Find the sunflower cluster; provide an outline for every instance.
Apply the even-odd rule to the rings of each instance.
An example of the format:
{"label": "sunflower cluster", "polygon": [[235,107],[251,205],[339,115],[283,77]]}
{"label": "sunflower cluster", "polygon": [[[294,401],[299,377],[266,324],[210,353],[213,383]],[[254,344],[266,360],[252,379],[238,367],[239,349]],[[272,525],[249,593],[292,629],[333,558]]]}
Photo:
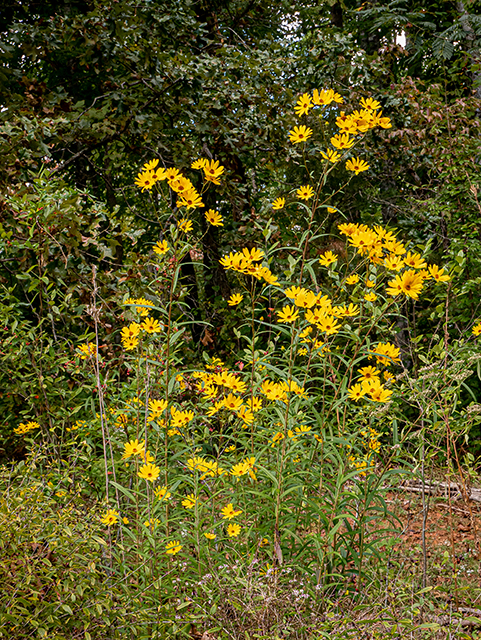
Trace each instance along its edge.
{"label": "sunflower cluster", "polygon": [[[177,207],[196,208],[205,206],[200,195],[189,178],[185,177],[176,167],[165,169],[158,167],[159,159],[154,159],[145,164],[135,180],[135,184],[143,190],[151,190],[158,181],[166,181],[172,191],[178,195]],[[206,173],[206,180],[215,181],[211,178],[212,170],[206,160],[206,169],[209,173],[209,179]],[[214,175],[218,175],[218,167],[213,171]]]}
{"label": "sunflower cluster", "polygon": [[249,475],[251,479],[255,481],[257,479],[255,473],[255,467],[256,457],[247,457],[242,461],[234,465],[230,471],[231,476],[239,478],[245,475]]}
{"label": "sunflower cluster", "polygon": [[148,422],[156,421],[160,418],[167,408],[167,401],[154,399],[149,399],[148,405],[149,413],[147,419]]}
{"label": "sunflower cluster", "polygon": [[[372,98],[362,98],[360,102],[360,108],[348,114],[343,110],[336,118],[335,123],[339,131],[330,138],[331,147],[320,153],[324,160],[333,164],[339,162],[342,157],[342,152],[347,151],[353,147],[357,141],[356,136],[360,136],[377,127],[387,129],[392,127],[390,118],[383,116],[380,103]],[[297,116],[309,115],[310,110],[318,106],[323,108],[332,104],[339,105],[343,103],[343,98],[331,89],[325,90],[314,90],[313,94],[304,93],[299,99],[294,109]],[[313,134],[313,130],[309,126],[302,125],[293,127],[289,134],[289,139],[294,144],[306,142]],[[345,166],[347,170],[358,174],[369,169],[369,164],[360,158],[356,157],[347,159]],[[298,191],[297,195],[302,199],[308,199],[307,195]],[[282,208],[277,205],[272,208]]]}
{"label": "sunflower cluster", "polygon": [[191,168],[201,170],[204,172],[204,179],[209,182],[218,185],[220,184],[219,177],[224,173],[224,167],[217,161],[200,158],[192,163]]}
{"label": "sunflower cluster", "polygon": [[373,428],[369,427],[369,428],[361,431],[360,434],[363,439],[363,445],[367,452],[379,453],[381,448],[381,444],[379,440],[381,434]]}
{"label": "sunflower cluster", "polygon": [[220,366],[218,366],[216,371],[211,373],[203,371],[194,372],[194,376],[199,382],[197,387],[205,399],[212,402],[212,406],[206,411],[209,418],[224,409],[234,412],[242,421],[244,427],[254,422],[254,414],[262,408],[262,401],[253,395],[246,398],[235,394],[245,394],[247,387],[246,382],[241,380],[239,376],[232,373]]}
{"label": "sunflower cluster", "polygon": [[[334,305],[332,300],[327,296],[320,293],[316,293],[301,287],[292,287],[284,291],[285,295],[292,301],[293,305],[285,305],[282,310],[277,312],[279,321],[286,323],[291,323],[296,321],[300,316],[299,309],[305,309],[305,320],[311,325],[315,326],[319,331],[328,335],[332,335],[338,333],[343,326],[338,320],[346,317],[358,315],[359,311],[358,305],[352,304]],[[300,337],[307,343],[312,339],[308,337],[312,330],[308,331],[304,330]]]}
{"label": "sunflower cluster", "polygon": [[140,333],[143,332],[150,334],[160,333],[163,329],[163,325],[160,324],[159,321],[149,316],[146,316],[142,323],[133,322],[121,329],[121,339],[122,345],[127,352],[134,349],[138,346]]}
{"label": "sunflower cluster", "polygon": [[[189,410],[178,410],[175,406],[171,406],[170,413],[171,411],[171,416],[170,423],[171,429],[175,432],[183,428],[190,422],[194,419],[194,412]],[[170,435],[170,433],[167,434]]]}
{"label": "sunflower cluster", "polygon": [[151,190],[157,182],[162,181],[167,179],[167,170],[157,166],[159,165],[159,159],[154,159],[145,163],[134,182],[136,186],[142,189],[142,191],[147,190]]}
{"label": "sunflower cluster", "polygon": [[229,254],[220,260],[220,264],[227,270],[231,270],[255,277],[258,280],[264,280],[266,284],[279,286],[277,277],[273,275],[269,268],[265,267],[260,264],[265,254],[262,250],[255,248],[251,249],[243,248],[242,251]]}
{"label": "sunflower cluster", "polygon": [[35,421],[30,421],[28,422],[19,424],[18,427],[14,428],[14,433],[18,435],[23,435],[31,431],[40,427],[39,423]]}
{"label": "sunflower cluster", "polygon": [[[345,223],[338,226],[341,233],[347,236],[349,245],[355,248],[358,254],[367,257],[372,264],[384,266],[388,272],[399,272],[396,276],[388,282],[386,293],[394,297],[401,294],[417,300],[425,281],[430,280],[440,283],[449,281],[451,277],[436,265],[428,265],[421,255],[415,252],[408,252],[402,242],[398,241],[394,234],[379,226],[370,229],[367,225],[349,223]],[[351,275],[350,279],[346,279],[346,284],[356,284]]]}
{"label": "sunflower cluster", "polygon": [[226,473],[226,470],[219,466],[217,460],[210,460],[201,456],[194,456],[196,457],[189,458],[186,463],[186,467],[191,473],[197,472],[201,473],[200,480],[203,480],[207,477],[215,477],[220,476]]}
{"label": "sunflower cluster", "polygon": [[373,469],[375,465],[374,461],[371,455],[366,454],[361,458],[357,458],[353,455],[349,455],[348,459],[352,467],[359,471],[359,475],[362,477],[366,476],[366,472],[370,469]]}
{"label": "sunflower cluster", "polygon": [[286,402],[288,397],[288,393],[293,393],[300,397],[307,397],[304,387],[301,387],[295,380],[275,382],[267,379],[262,382],[261,390],[268,400]]}
{"label": "sunflower cluster", "polygon": [[[348,395],[349,399],[357,401],[366,395],[376,402],[387,402],[390,398],[393,392],[383,386],[380,376],[380,372],[376,367],[368,366],[357,370],[361,375],[358,382],[351,386],[348,390]],[[400,351],[391,345],[388,346],[395,351],[397,358]]]}
{"label": "sunflower cluster", "polygon": [[388,365],[392,363],[397,363],[401,362],[399,357],[400,353],[400,349],[391,343],[387,342],[385,343],[379,343],[374,347],[372,349],[369,355],[370,360],[375,357],[377,363],[384,365]]}
{"label": "sunflower cluster", "polygon": [[145,450],[145,441],[139,441],[138,439],[134,439],[124,444],[124,452],[122,456],[123,460],[127,459],[133,456],[136,456],[148,463],[154,463],[154,456],[150,452]]}

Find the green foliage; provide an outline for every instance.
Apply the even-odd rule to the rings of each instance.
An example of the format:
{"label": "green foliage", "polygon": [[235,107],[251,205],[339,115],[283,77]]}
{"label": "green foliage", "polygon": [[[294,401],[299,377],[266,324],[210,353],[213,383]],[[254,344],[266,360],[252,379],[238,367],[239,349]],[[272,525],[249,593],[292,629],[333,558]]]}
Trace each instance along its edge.
{"label": "green foliage", "polygon": [[[95,2],[7,3],[1,22],[0,180],[5,191],[0,204],[0,397],[4,498],[0,507],[1,573],[7,575],[0,610],[9,625],[0,637],[169,638],[196,636],[196,626],[219,637],[357,637],[364,624],[373,637],[432,637],[441,627],[417,617],[426,605],[425,592],[407,579],[394,595],[383,588],[393,577],[396,524],[389,493],[405,474],[425,481],[427,465],[443,465],[449,480],[458,472],[463,480],[462,456],[474,476],[473,442],[479,435],[480,351],[468,335],[480,316],[476,295],[480,282],[477,59],[479,52],[479,19],[470,3],[400,2],[374,6],[352,2],[299,3],[257,2]],[[291,107],[300,91],[339,86],[347,113],[366,95],[379,101],[396,126],[356,137],[356,151],[344,150],[342,163],[323,160],[340,112],[333,106],[295,118]],[[422,276],[423,295],[394,300],[395,274],[384,264],[392,224],[399,228],[408,249],[443,267],[451,281],[435,283]],[[189,177],[206,207],[182,209],[179,192],[170,179],[141,195],[133,181],[143,163],[152,159]],[[218,160],[225,170],[217,190],[189,165],[197,158]],[[353,230],[374,234],[382,255],[355,249]],[[299,123],[314,129],[308,144],[289,145],[287,131]],[[362,597],[371,581],[378,603],[366,621]],[[369,366],[386,377],[368,389],[360,377]],[[369,172],[345,167],[358,153],[369,165]],[[357,225],[339,239],[338,223],[368,224],[375,233]],[[315,199],[296,197],[300,185],[312,185]],[[211,208],[223,217],[219,227],[203,214]],[[401,30],[408,39],[404,50],[394,41]],[[287,291],[302,286],[301,298]],[[271,207],[281,195],[287,205]]]}
{"label": "green foliage", "polygon": [[[76,343],[92,334],[93,325],[88,326],[88,307],[91,302],[92,269],[95,264],[105,267],[113,264],[117,242],[112,229],[116,217],[85,193],[81,194],[49,176],[46,171],[32,183],[6,199],[3,210],[0,244],[3,268],[1,281],[2,301],[0,307],[0,321],[2,326],[1,383],[2,422],[4,430],[3,452],[10,455],[12,416],[41,420],[46,437],[53,442],[82,415],[86,402],[89,407],[92,387],[74,361]],[[118,275],[110,268],[101,271],[98,284],[102,299],[109,300],[102,322],[107,331],[114,315]]]}

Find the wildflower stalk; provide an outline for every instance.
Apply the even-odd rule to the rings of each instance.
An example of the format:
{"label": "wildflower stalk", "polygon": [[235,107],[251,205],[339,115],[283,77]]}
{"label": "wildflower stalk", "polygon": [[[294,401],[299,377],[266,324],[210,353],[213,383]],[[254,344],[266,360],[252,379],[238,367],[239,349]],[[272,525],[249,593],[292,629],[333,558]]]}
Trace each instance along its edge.
{"label": "wildflower stalk", "polygon": [[[280,510],[280,506],[283,487],[283,474],[286,448],[286,444],[288,428],[291,393],[289,389],[287,396],[284,420],[284,427],[280,461],[278,461],[278,471],[277,492],[275,510],[275,529],[274,534],[276,549],[278,548],[280,554],[280,535],[279,530]],[[293,353],[294,340],[296,331],[297,321],[293,326],[291,332],[291,339],[289,352],[288,373],[288,381],[289,387],[292,375],[293,363],[294,362]]]}
{"label": "wildflower stalk", "polygon": [[[254,388],[255,359],[255,299],[254,301],[255,286],[254,277],[251,280],[251,361],[251,378],[250,382],[251,398],[251,407],[253,406]],[[254,421],[251,425],[251,454],[254,455]]]}

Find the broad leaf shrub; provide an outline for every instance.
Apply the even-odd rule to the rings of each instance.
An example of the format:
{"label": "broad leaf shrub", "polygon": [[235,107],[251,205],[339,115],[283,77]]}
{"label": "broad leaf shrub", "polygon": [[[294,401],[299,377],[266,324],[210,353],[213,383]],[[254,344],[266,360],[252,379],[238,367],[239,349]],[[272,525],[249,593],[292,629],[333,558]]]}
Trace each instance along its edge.
{"label": "broad leaf shrub", "polygon": [[[224,304],[224,313],[236,314],[229,365],[217,357],[205,357],[204,366],[186,367],[183,361],[188,330],[188,289],[180,276],[183,262],[196,259],[201,216],[211,226],[223,226],[222,215],[203,204],[206,191],[221,185],[225,168],[213,159],[199,158],[192,163],[191,173],[161,166],[157,158],[143,165],[135,184],[151,196],[154,208],[161,198],[174,200],[173,212],[166,214],[163,233],[146,258],[142,279],[144,296],[126,294],[123,300],[125,323],[120,333],[125,373],[119,386],[111,383],[110,364],[98,345],[108,338],[102,334],[95,273],[90,314],[95,328],[92,338],[77,345],[77,364],[97,389],[96,413],[69,426],[69,442],[57,464],[63,479],[68,468],[82,468],[79,495],[86,500],[92,489],[104,498],[100,515],[89,509],[80,539],[101,546],[93,552],[102,567],[111,599],[110,614],[84,617],[82,606],[68,601],[73,616],[84,623],[85,636],[103,637],[107,625],[116,638],[128,631],[139,637],[159,638],[186,632],[194,622],[222,634],[225,628],[237,638],[246,624],[263,634],[279,628],[289,633],[324,610],[329,597],[354,592],[396,524],[384,498],[392,483],[400,479],[395,461],[399,447],[411,434],[407,427],[392,447],[393,399],[399,407],[398,380],[403,355],[396,341],[396,323],[408,301],[416,301],[428,287],[445,287],[451,276],[403,243],[394,230],[345,222],[339,223],[340,240],[322,234],[323,219],[337,211],[324,189],[328,174],[338,171],[340,191],[370,166],[356,151],[373,129],[392,126],[374,99],[363,99],[359,108],[346,113],[342,97],[331,89],[302,95],[294,109],[301,121],[288,133],[306,177],[291,193],[279,194],[271,208],[285,209],[303,232],[297,248],[270,244],[269,224],[259,244],[226,254],[220,261],[236,290]],[[15,432],[28,441],[31,453],[21,474],[50,469],[47,443],[41,436],[44,422],[41,415],[37,421],[21,422]],[[24,502],[4,502],[5,520],[26,512]],[[51,534],[44,530],[32,534],[37,545]],[[45,635],[57,629],[51,615],[44,625]],[[88,578],[79,568],[79,585]],[[50,517],[57,511],[50,498]]]}

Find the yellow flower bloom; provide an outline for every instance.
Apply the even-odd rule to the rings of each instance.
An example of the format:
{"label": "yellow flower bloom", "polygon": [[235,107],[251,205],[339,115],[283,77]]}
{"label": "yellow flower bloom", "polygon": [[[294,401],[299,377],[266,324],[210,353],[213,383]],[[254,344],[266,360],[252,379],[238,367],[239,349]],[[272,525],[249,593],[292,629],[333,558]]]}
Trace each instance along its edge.
{"label": "yellow flower bloom", "polygon": [[145,446],[145,441],[140,441],[136,439],[124,444],[124,454],[122,455],[122,459],[127,459],[131,456],[144,456]]}
{"label": "yellow flower bloom", "polygon": [[[124,305],[130,306],[135,305],[135,310],[139,315],[144,316],[148,316],[150,309],[154,307],[154,303],[144,298],[140,298],[136,299],[129,298],[124,301]],[[133,333],[129,334],[129,337],[135,337],[140,332],[140,328],[137,333]]]}
{"label": "yellow flower bloom", "polygon": [[189,494],[181,503],[185,508],[190,509],[194,508],[197,502],[197,499],[194,494]]}
{"label": "yellow flower bloom", "polygon": [[405,265],[414,269],[424,269],[427,267],[427,263],[425,261],[418,253],[414,253],[408,252],[403,260]]}
{"label": "yellow flower bloom", "polygon": [[352,223],[344,223],[338,225],[339,232],[350,237],[355,233],[357,232],[359,227],[356,224]]}
{"label": "yellow flower bloom", "polygon": [[147,317],[141,325],[140,325],[143,330],[148,333],[157,333],[161,331],[161,326],[157,320],[150,317]]}
{"label": "yellow flower bloom", "polygon": [[220,213],[217,212],[212,209],[210,209],[204,214],[207,221],[213,226],[223,226],[223,219]]}
{"label": "yellow flower bloom", "polygon": [[236,537],[240,534],[241,528],[238,524],[234,523],[233,524],[229,524],[227,527],[227,533],[229,537]]}
{"label": "yellow flower bloom", "polygon": [[121,337],[122,339],[129,338],[134,338],[138,336],[140,332],[141,328],[140,324],[135,322],[132,322],[129,326],[125,327],[122,328],[121,333]]}
{"label": "yellow flower bloom", "polygon": [[392,124],[390,118],[386,117],[382,117],[382,112],[380,112],[376,114],[374,124],[375,122],[375,126],[379,126],[386,129],[392,127]]}
{"label": "yellow flower bloom", "polygon": [[320,330],[324,332],[328,335],[332,335],[338,333],[340,326],[337,320],[333,316],[324,314],[313,314],[312,318],[309,314],[306,314],[307,321],[311,323],[316,325]]}
{"label": "yellow flower bloom", "polygon": [[188,470],[192,472],[194,471],[198,471],[202,473],[208,469],[207,460],[201,456],[195,456],[187,460],[186,466]]}
{"label": "yellow flower bloom", "polygon": [[177,224],[178,228],[185,233],[189,233],[193,229],[193,225],[191,221],[184,218],[182,218]]}
{"label": "yellow flower bloom", "polygon": [[165,253],[169,251],[169,247],[168,243],[164,240],[156,243],[153,248],[154,252],[159,255],[163,255]]}
{"label": "yellow flower bloom", "polygon": [[228,519],[230,520],[238,515],[242,513],[242,510],[235,510],[231,502],[227,506],[221,509],[221,513],[223,514],[223,519]]}
{"label": "yellow flower bloom", "polygon": [[339,134],[349,134],[353,135],[357,133],[357,128],[358,130],[357,124],[352,115],[346,115],[344,111],[341,111],[340,117],[339,115],[336,120],[336,124],[339,129]]}
{"label": "yellow flower bloom", "polygon": [[202,208],[205,206],[203,202],[199,193],[194,189],[183,193],[181,197],[177,202],[177,207],[186,207],[187,209],[194,208]]}
{"label": "yellow flower bloom", "polygon": [[296,194],[299,199],[306,200],[310,199],[314,195],[314,191],[311,186],[307,185],[306,186],[302,186],[298,189],[296,190]]}
{"label": "yellow flower bloom", "polygon": [[399,353],[400,355],[400,349],[396,347],[391,343],[387,342],[388,343],[380,343],[375,347],[374,347],[369,358],[376,357],[376,361],[382,364],[387,365],[393,362],[400,362]]}
{"label": "yellow flower bloom", "polygon": [[352,386],[347,390],[349,399],[356,401],[357,401],[366,395],[367,391],[366,390],[361,384],[357,383]]}
{"label": "yellow flower bloom", "polygon": [[260,411],[262,408],[262,402],[261,398],[257,397],[253,397],[248,399],[247,401],[248,407],[249,405],[251,411],[255,413],[256,412]]}
{"label": "yellow flower bloom", "polygon": [[280,198],[275,199],[272,205],[273,210],[280,210],[284,208],[286,200],[282,197],[278,197]]}
{"label": "yellow flower bloom", "polygon": [[126,351],[129,351],[134,349],[138,346],[139,342],[138,338],[133,338],[127,337],[129,338],[122,338],[122,345]]}
{"label": "yellow flower bloom", "polygon": [[293,301],[295,306],[308,309],[313,307],[318,301],[318,296],[312,291],[301,288],[297,293]]}
{"label": "yellow flower bloom", "polygon": [[178,540],[170,542],[165,546],[165,550],[167,554],[174,555],[176,554],[182,549],[183,545],[182,546]]}
{"label": "yellow flower bloom", "polygon": [[298,294],[302,291],[307,291],[301,287],[293,286],[284,291],[285,295],[292,300],[294,300]]}
{"label": "yellow flower bloom", "polygon": [[232,394],[229,394],[225,399],[224,397],[223,403],[224,407],[230,410],[236,411],[241,407],[243,402],[242,399]]}
{"label": "yellow flower bloom", "polygon": [[363,108],[372,110],[376,110],[381,108],[381,104],[377,101],[372,98],[361,98],[360,103]]}
{"label": "yellow flower bloom", "polygon": [[351,285],[352,285],[356,284],[359,280],[359,276],[356,274],[352,274],[346,278],[346,284]]}
{"label": "yellow flower bloom", "polygon": [[321,255],[319,259],[320,264],[326,267],[328,267],[332,264],[338,260],[338,256],[331,251],[328,251]]}
{"label": "yellow flower bloom", "polygon": [[145,163],[142,168],[143,171],[151,171],[155,170],[155,169],[159,163],[159,159],[154,159]]}
{"label": "yellow flower bloom", "polygon": [[218,161],[210,160],[212,161],[207,161],[203,169],[205,176],[205,180],[212,182],[217,185],[221,184],[218,179],[220,175],[224,172],[224,167],[220,165]]}
{"label": "yellow flower bloom", "polygon": [[104,524],[108,526],[110,526],[118,522],[119,513],[117,510],[113,509],[108,509],[106,513],[102,516],[101,520],[102,524]]}
{"label": "yellow flower bloom", "polygon": [[139,173],[134,182],[136,186],[142,189],[142,192],[147,189],[148,190],[152,189],[156,181],[152,171],[146,171]]}
{"label": "yellow flower bloom", "polygon": [[19,427],[14,428],[14,433],[18,435],[23,435],[27,433],[32,430],[40,427],[39,423],[35,421],[30,421],[26,423],[21,423],[17,426]]}
{"label": "yellow flower bloom", "polygon": [[360,381],[362,382],[366,381],[373,382],[371,381],[379,382],[380,371],[376,368],[372,366],[368,366],[360,369],[358,371],[361,375]]}
{"label": "yellow flower bloom", "polygon": [[289,137],[290,141],[294,144],[305,142],[308,138],[312,136],[313,132],[311,128],[302,125],[298,127],[296,125],[293,130],[289,131]]}
{"label": "yellow flower bloom", "polygon": [[472,333],[474,336],[478,336],[481,335],[481,322],[478,322],[472,329]]}
{"label": "yellow flower bloom", "polygon": [[185,193],[188,193],[194,190],[195,191],[194,185],[192,183],[189,179],[180,174],[173,179],[168,181],[169,186],[173,191],[181,196]]}
{"label": "yellow flower bloom", "polygon": [[175,179],[175,177],[179,175],[179,170],[174,167],[169,167],[171,168],[166,169],[166,177],[168,181],[171,181]]}
{"label": "yellow flower bloom", "polygon": [[270,400],[276,400],[285,401],[287,400],[286,387],[285,383],[275,383],[269,380],[264,380],[261,386],[262,393]]}
{"label": "yellow flower bloom", "polygon": [[351,118],[355,123],[359,133],[364,133],[368,131],[371,127],[375,126],[375,117],[373,113],[369,110],[364,109],[360,111],[356,111],[351,114]]}
{"label": "yellow flower bloom", "polygon": [[235,306],[239,304],[243,299],[243,295],[238,293],[236,294],[232,294],[229,299],[228,301],[228,305],[231,306]]}
{"label": "yellow flower bloom", "polygon": [[395,255],[391,255],[386,257],[384,261],[384,265],[388,270],[399,271],[403,268],[404,264],[403,259],[399,256]]}
{"label": "yellow flower bloom", "polygon": [[361,172],[368,170],[370,165],[363,160],[357,157],[358,158],[347,160],[346,165],[346,169],[354,172],[356,176]]}
{"label": "yellow flower bloom", "polygon": [[299,117],[305,114],[308,114],[309,111],[313,106],[310,95],[305,92],[299,99],[294,109],[296,113]]}
{"label": "yellow flower bloom", "polygon": [[203,158],[200,158],[192,163],[191,166],[192,169],[197,169],[201,170],[206,166],[207,162],[207,160]]}
{"label": "yellow flower bloom", "polygon": [[209,532],[205,532],[204,535],[208,540],[215,540],[217,536],[216,535],[216,534]]}
{"label": "yellow flower bloom", "polygon": [[417,299],[423,287],[423,279],[422,274],[417,273],[413,270],[408,270],[389,282],[385,292],[391,296],[396,296],[403,293],[410,298]]}
{"label": "yellow flower bloom", "polygon": [[335,163],[339,161],[341,157],[340,153],[336,151],[327,149],[326,152],[321,151],[320,153],[325,160],[327,160],[332,163]]}
{"label": "yellow flower bloom", "polygon": [[393,392],[391,390],[383,388],[382,386],[372,387],[369,393],[371,399],[377,402],[387,402],[390,398]]}
{"label": "yellow flower bloom", "polygon": [[295,321],[299,316],[299,311],[293,306],[286,305],[281,312],[277,312],[279,321],[282,322],[291,323]]}
{"label": "yellow flower bloom", "polygon": [[84,344],[78,346],[78,350],[77,355],[79,355],[82,360],[89,358],[95,358],[97,355],[97,351],[95,343],[92,342]]}
{"label": "yellow flower bloom", "polygon": [[159,519],[155,518],[151,518],[150,520],[147,520],[143,522],[144,526],[150,529],[153,529],[157,527],[160,523]]}
{"label": "yellow flower bloom", "polygon": [[[314,105],[321,106],[326,106],[330,104],[334,101],[336,96],[341,97],[331,89],[323,90],[320,91],[316,89],[313,92],[313,96],[312,98]],[[342,97],[341,100],[342,103]]]}
{"label": "yellow flower bloom", "polygon": [[148,422],[154,421],[164,412],[167,407],[167,402],[164,400],[158,400],[154,399],[154,400],[150,399],[148,403],[148,407],[150,412],[148,416]]}
{"label": "yellow flower bloom", "polygon": [[279,442],[283,440],[285,436],[284,435],[282,432],[277,432],[273,437],[271,441],[271,447],[273,447]]}
{"label": "yellow flower bloom", "polygon": [[171,493],[168,490],[166,486],[161,486],[163,487],[158,487],[154,489],[154,493],[156,497],[159,501],[167,500],[171,497]]}
{"label": "yellow flower bloom", "polygon": [[431,277],[438,282],[446,282],[452,279],[448,274],[444,274],[444,269],[440,269],[437,265],[429,265],[428,269]]}
{"label": "yellow flower bloom", "polygon": [[160,167],[158,167],[153,171],[152,172],[152,177],[154,180],[156,182],[165,180],[167,178],[167,174],[166,170]]}
{"label": "yellow flower bloom", "polygon": [[370,292],[364,295],[364,300],[366,300],[368,302],[373,302],[377,299],[377,295],[373,292]]}
{"label": "yellow flower bloom", "polygon": [[333,146],[338,149],[349,149],[354,145],[355,141],[353,138],[351,139],[348,134],[337,134],[331,138],[330,141]]}
{"label": "yellow flower bloom", "polygon": [[242,253],[245,258],[249,260],[256,261],[260,261],[265,256],[264,251],[258,248],[253,248],[250,250],[245,247],[242,249]]}
{"label": "yellow flower bloom", "polygon": [[160,468],[153,464],[149,463],[142,466],[138,472],[139,477],[148,481],[154,482],[158,477],[160,473]]}
{"label": "yellow flower bloom", "polygon": [[171,408],[171,427],[179,428],[185,425],[189,422],[194,419],[194,411],[181,411],[177,410],[173,405]]}

